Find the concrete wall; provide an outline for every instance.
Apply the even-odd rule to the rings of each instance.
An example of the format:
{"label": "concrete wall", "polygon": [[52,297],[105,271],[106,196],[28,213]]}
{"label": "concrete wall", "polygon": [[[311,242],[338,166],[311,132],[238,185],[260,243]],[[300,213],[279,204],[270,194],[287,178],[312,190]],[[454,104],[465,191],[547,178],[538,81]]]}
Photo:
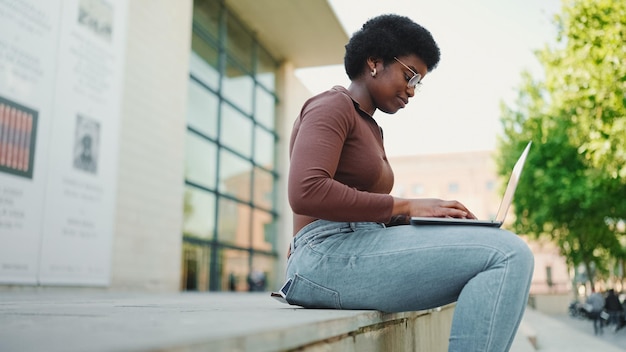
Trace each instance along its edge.
{"label": "concrete wall", "polygon": [[327,352],[331,351],[352,352],[397,351],[416,351],[443,352],[448,350],[448,342],[454,309],[450,306],[438,311],[401,313],[388,315],[388,320],[383,319],[380,323],[361,327],[351,332],[336,336],[307,345],[299,346],[298,350],[305,352]]}
{"label": "concrete wall", "polygon": [[[450,332],[454,310],[454,304],[433,310],[395,313],[385,313],[373,311],[311,310],[293,309],[281,309],[273,312],[265,312],[267,327],[262,331],[250,331],[243,335],[237,335],[235,331],[228,337],[213,339],[204,343],[198,343],[194,348],[198,350],[205,348],[218,351],[289,351],[312,352],[333,352],[416,351],[443,352],[448,350]],[[292,322],[288,327],[272,327],[278,316]],[[302,313],[307,316],[306,323],[298,320]]]}
{"label": "concrete wall", "polygon": [[111,288],[150,291],[178,291],[180,284],[182,209],[184,174],[184,142],[192,11],[192,0],[134,0],[128,2],[128,27],[125,71],[123,89],[122,117],[120,129],[120,146],[116,225],[112,262]]}
{"label": "concrete wall", "polygon": [[282,216],[279,220],[277,247],[279,255],[276,276],[279,282],[278,286],[282,286],[282,281],[286,268],[286,253],[293,234],[293,222],[291,209],[287,197],[287,181],[289,166],[289,140],[293,124],[299,114],[303,104],[312,94],[301,82],[295,75],[295,69],[292,63],[286,62],[281,65],[278,75],[277,94],[282,97],[290,97],[286,100],[280,101],[277,107],[277,131],[281,137],[279,141],[278,151],[279,173],[282,175],[279,181],[278,197],[278,210]]}

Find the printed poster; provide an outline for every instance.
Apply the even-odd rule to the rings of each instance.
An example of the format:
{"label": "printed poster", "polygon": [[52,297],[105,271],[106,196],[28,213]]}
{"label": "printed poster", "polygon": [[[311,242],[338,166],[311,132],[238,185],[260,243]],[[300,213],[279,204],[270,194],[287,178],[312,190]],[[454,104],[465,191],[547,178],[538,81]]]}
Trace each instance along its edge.
{"label": "printed poster", "polygon": [[118,143],[125,36],[126,5],[124,1],[100,0],[66,0],[48,1],[0,0],[0,22],[3,28],[0,42],[0,188],[0,283],[28,283],[46,285],[109,285],[111,250],[114,228]]}
{"label": "printed poster", "polygon": [[41,244],[43,211],[48,163],[48,150],[54,98],[53,94],[56,77],[55,71],[57,48],[58,24],[61,8],[59,2],[48,1],[0,0],[0,282],[22,284],[36,284],[39,267],[39,252]]}

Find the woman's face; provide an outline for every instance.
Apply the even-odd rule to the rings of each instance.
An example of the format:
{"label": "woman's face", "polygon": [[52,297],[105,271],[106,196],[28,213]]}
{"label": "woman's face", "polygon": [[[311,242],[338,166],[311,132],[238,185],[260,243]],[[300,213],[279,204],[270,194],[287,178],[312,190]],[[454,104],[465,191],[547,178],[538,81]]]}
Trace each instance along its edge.
{"label": "woman's face", "polygon": [[414,96],[416,88],[408,85],[409,80],[417,73],[423,78],[427,73],[427,66],[416,56],[412,54],[410,55],[398,57],[385,67],[382,60],[368,63],[376,68],[376,76],[372,79],[368,81],[368,88],[374,107],[388,114],[393,114],[408,104],[410,98]]}

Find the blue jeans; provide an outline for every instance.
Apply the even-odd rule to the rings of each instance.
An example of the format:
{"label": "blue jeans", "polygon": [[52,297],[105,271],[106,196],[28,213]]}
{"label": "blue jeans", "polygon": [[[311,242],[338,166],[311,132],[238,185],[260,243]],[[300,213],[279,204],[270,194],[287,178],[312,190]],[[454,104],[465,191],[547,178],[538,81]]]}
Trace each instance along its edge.
{"label": "blue jeans", "polygon": [[450,337],[449,351],[507,351],[510,347],[525,309],[534,265],[534,258],[527,245],[517,236],[507,231],[495,228],[471,226],[423,226],[407,225],[388,227],[382,224],[367,222],[336,222],[317,220],[303,228],[294,238],[286,275],[293,280],[285,298],[291,304],[309,308],[370,309],[391,312],[422,310],[457,302]]}

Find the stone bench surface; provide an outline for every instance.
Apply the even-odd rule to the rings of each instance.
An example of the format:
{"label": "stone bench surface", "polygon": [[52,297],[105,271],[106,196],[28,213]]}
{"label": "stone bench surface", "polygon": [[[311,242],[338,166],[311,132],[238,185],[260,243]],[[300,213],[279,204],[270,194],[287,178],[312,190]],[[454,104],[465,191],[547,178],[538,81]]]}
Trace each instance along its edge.
{"label": "stone bench surface", "polygon": [[279,303],[270,297],[268,293],[181,293],[161,294],[98,292],[0,292],[0,351],[41,351],[43,347],[48,351],[131,351],[191,349],[209,347],[213,350],[268,351],[288,349],[347,333],[387,321],[428,314],[428,312],[418,312],[387,314],[375,311],[355,311],[304,309]]}
{"label": "stone bench surface", "polygon": [[[79,290],[24,290],[0,291],[0,351],[61,351],[65,352],[134,351],[283,351],[322,342],[320,350],[346,350],[347,343],[339,341],[343,335],[345,341],[358,341],[349,348],[361,351],[357,334],[370,346],[373,337],[391,328],[413,324],[416,328],[406,334],[402,328],[390,334],[396,341],[409,340],[431,340],[438,343],[436,349],[446,351],[440,342],[442,337],[448,333],[452,307],[445,307],[441,310],[387,314],[375,311],[349,311],[301,308],[282,304],[269,297],[269,293],[139,293]],[[528,308],[511,352],[530,352],[535,350],[529,341],[534,341],[540,347],[558,346],[557,350],[574,350],[581,347],[598,347],[599,339],[575,332],[551,318]],[[621,350],[603,344],[602,351]]]}

